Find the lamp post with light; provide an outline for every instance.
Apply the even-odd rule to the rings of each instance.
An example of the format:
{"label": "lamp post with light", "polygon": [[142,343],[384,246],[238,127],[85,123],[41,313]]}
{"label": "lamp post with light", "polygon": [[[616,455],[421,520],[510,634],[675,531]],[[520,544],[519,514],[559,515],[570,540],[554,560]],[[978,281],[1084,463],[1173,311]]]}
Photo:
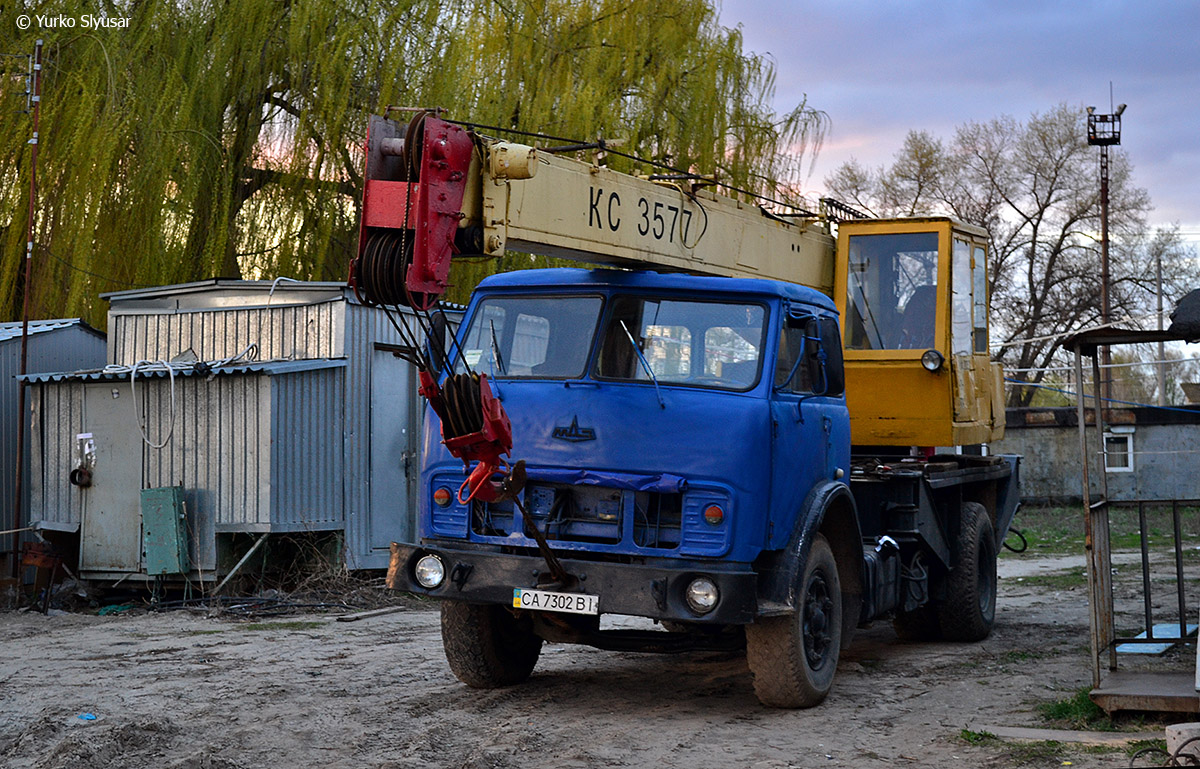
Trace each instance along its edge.
{"label": "lamp post with light", "polygon": [[[1095,114],[1095,107],[1087,107],[1087,137],[1089,145],[1100,147],[1101,240],[1101,321],[1103,325],[1109,324],[1111,311],[1110,296],[1108,217],[1109,195],[1109,164],[1108,147],[1120,144],[1121,126],[1121,117],[1127,105],[1121,103],[1112,114]],[[1111,356],[1109,346],[1103,345],[1101,349],[1103,371],[1111,372]],[[1101,383],[1103,399],[1111,399],[1111,374],[1107,374]]]}

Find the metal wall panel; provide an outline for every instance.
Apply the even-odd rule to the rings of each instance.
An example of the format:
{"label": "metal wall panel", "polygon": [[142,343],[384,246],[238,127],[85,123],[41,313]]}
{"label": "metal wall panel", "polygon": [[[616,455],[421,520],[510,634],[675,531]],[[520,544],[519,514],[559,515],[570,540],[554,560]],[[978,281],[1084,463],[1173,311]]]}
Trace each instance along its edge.
{"label": "metal wall panel", "polygon": [[341,529],[344,524],[344,458],[343,451],[344,367],[270,377],[272,400],[271,447],[273,454],[270,469],[271,506],[270,517],[275,529],[306,531]]}
{"label": "metal wall panel", "polygon": [[190,348],[200,360],[211,361],[227,359],[243,351],[252,342],[258,344],[258,360],[293,360],[341,357],[344,353],[342,341],[345,303],[339,300],[297,305],[282,305],[242,308],[218,308],[180,312],[153,312],[129,314],[121,310],[120,302],[115,300],[109,315],[111,342],[108,349],[108,363],[131,365],[140,360],[169,360]]}
{"label": "metal wall panel", "polygon": [[83,416],[84,386],[82,382],[50,382],[30,385],[27,392],[30,411],[30,502],[27,521],[39,521],[56,530],[73,531],[80,525],[83,502],[83,490],[69,483],[69,475],[76,465],[76,436],[84,431]]}
{"label": "metal wall panel", "polygon": [[[371,509],[372,463],[371,408],[372,363],[376,343],[399,345],[405,343],[382,310],[349,303],[346,308],[346,356],[345,441],[344,445],[345,465],[346,554],[349,568],[386,568],[388,560],[388,551],[371,547],[372,516],[396,516],[396,511]],[[409,421],[416,405],[412,402],[396,405],[395,419]],[[412,328],[419,340],[424,338],[424,333],[415,328],[415,319],[407,313],[402,317],[406,328]],[[412,381],[409,392],[416,393],[416,373],[410,365],[407,369]],[[415,510],[415,500],[411,499],[415,485],[410,485],[410,503],[408,509]],[[407,527],[397,520],[397,535]],[[420,443],[417,434],[413,449]],[[415,459],[413,473],[420,462]]]}
{"label": "metal wall panel", "polygon": [[[258,374],[226,374],[214,377],[175,377],[173,397],[169,378],[137,381],[138,402],[146,427],[146,435],[152,443],[161,443],[170,433],[170,440],[159,450],[143,442],[140,448],[143,458],[143,486],[148,488],[177,485],[184,487],[195,564],[206,571],[215,568],[215,533],[219,531],[268,531],[270,519],[271,407],[269,377]],[[128,381],[119,385],[129,389]]]}
{"label": "metal wall panel", "polygon": [[[105,350],[105,336],[75,319],[48,321],[31,321],[27,347],[27,372],[95,368],[103,365]],[[18,419],[18,387],[15,378],[20,373],[21,323],[0,324],[0,395],[0,530],[7,529],[12,517],[15,488],[16,443]],[[22,524],[30,522],[33,480],[31,460],[36,456],[28,431],[24,455],[25,475],[23,481]],[[0,551],[9,550],[12,545],[10,537],[0,537]],[[55,511],[58,516],[70,514]]]}

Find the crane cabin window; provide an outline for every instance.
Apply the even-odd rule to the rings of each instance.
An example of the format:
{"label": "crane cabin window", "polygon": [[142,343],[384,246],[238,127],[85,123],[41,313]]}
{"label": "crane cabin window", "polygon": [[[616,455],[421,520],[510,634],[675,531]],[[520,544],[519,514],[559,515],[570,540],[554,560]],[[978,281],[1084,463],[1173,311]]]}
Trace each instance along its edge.
{"label": "crane cabin window", "polygon": [[938,233],[929,232],[857,235],[850,236],[847,284],[847,317],[845,321],[845,348],[852,350],[924,350],[934,347],[938,286]]}

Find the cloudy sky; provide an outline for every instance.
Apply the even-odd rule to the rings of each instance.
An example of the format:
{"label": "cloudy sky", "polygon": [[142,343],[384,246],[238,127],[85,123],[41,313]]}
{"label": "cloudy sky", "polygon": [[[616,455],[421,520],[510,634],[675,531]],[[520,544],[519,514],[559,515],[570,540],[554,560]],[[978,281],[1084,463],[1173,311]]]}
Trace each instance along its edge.
{"label": "cloudy sky", "polygon": [[1007,114],[1021,120],[1063,102],[1109,111],[1110,80],[1115,104],[1128,103],[1122,125],[1122,147],[1134,165],[1135,181],[1149,191],[1155,210],[1150,217],[1153,224],[1179,224],[1186,238],[1200,245],[1200,3],[1195,0],[1141,0],[1137,2],[1042,0],[969,1],[893,0],[722,0],[721,22],[728,27],[742,26],[745,49],[773,55],[778,67],[777,104],[781,111],[807,97],[809,104],[828,113],[833,125],[808,185],[818,190],[831,170],[852,156],[872,168],[888,163],[910,129],[927,130],[948,140],[957,125]]}

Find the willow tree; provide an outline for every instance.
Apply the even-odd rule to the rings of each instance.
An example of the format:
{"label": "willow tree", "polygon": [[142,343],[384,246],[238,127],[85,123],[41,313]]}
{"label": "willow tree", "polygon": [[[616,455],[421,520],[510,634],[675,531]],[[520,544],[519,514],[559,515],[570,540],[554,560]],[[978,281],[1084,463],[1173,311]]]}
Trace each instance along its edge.
{"label": "willow tree", "polygon": [[[525,132],[576,138],[621,138],[625,152],[718,176],[733,185],[769,193],[794,188],[799,157],[821,137],[825,116],[803,104],[780,116],[771,109],[775,72],[770,61],[742,50],[741,33],[721,27],[708,0],[223,0],[102,1],[102,14],[130,18],[129,28],[41,30],[46,48],[33,302],[37,315],[77,314],[102,323],[98,292],[221,276],[341,280],[357,242],[363,135],[367,113],[393,105],[446,107],[453,118]],[[0,125],[0,300],[9,318],[19,305],[18,271],[24,247],[28,120],[6,119]],[[97,12],[94,2],[56,1],[52,12],[78,16]],[[36,31],[0,41],[1,53],[31,49]]]}

